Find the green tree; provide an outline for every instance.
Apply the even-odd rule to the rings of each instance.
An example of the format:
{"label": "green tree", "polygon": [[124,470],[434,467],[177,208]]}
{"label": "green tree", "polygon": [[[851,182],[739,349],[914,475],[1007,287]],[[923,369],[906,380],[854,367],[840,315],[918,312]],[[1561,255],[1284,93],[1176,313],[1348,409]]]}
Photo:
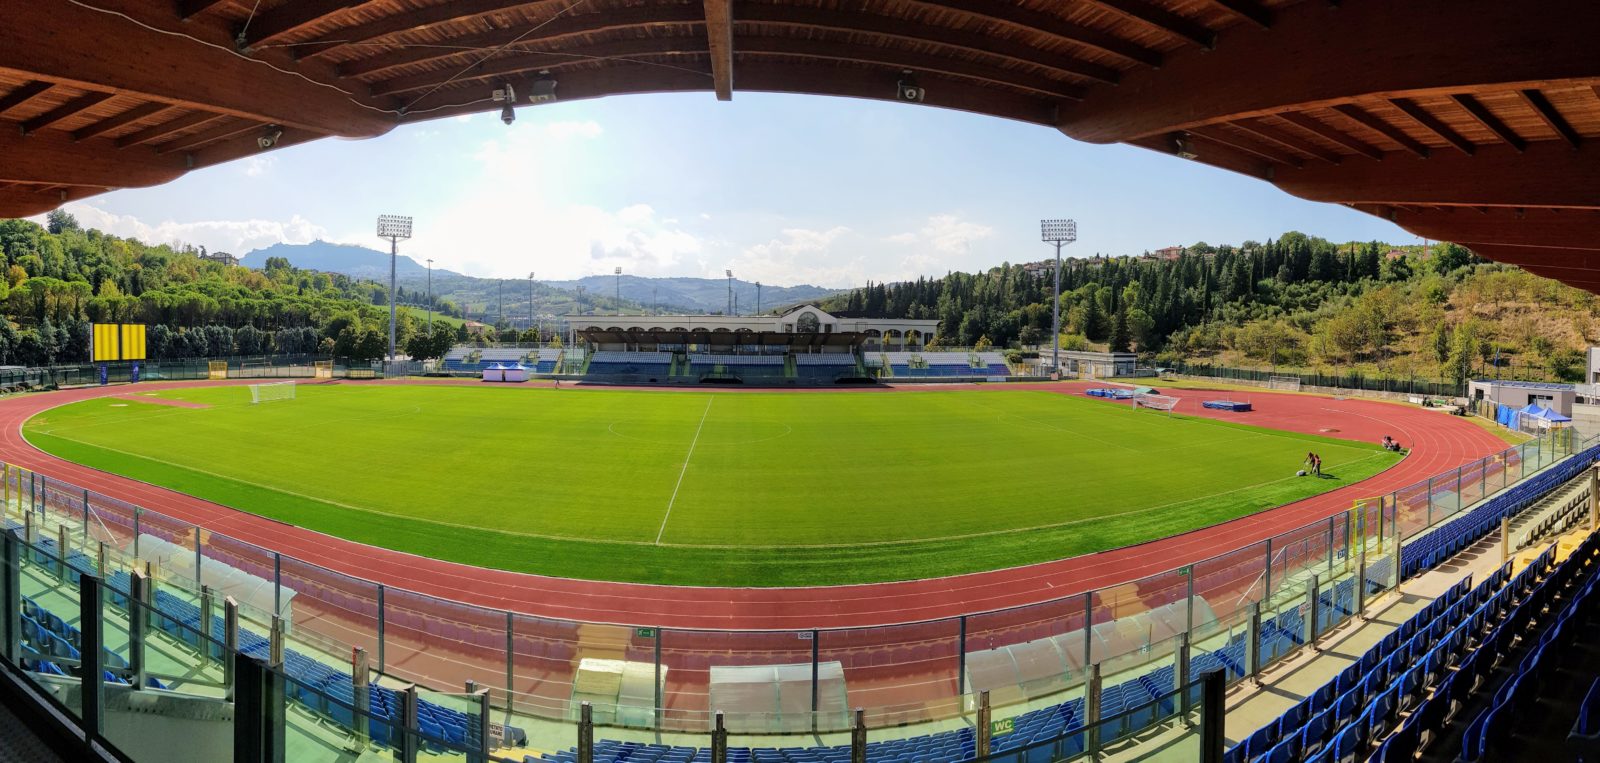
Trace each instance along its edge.
{"label": "green tree", "polygon": [[1127,310],[1123,308],[1116,311],[1113,316],[1108,342],[1110,352],[1130,352],[1132,336],[1129,328]]}

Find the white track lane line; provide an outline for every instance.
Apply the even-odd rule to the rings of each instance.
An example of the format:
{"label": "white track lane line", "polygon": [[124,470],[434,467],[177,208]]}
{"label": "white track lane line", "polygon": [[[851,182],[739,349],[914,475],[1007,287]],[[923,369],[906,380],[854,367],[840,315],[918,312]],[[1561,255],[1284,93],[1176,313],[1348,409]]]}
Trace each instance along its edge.
{"label": "white track lane line", "polygon": [[697,443],[705,421],[716,396],[708,397],[708,402],[691,443],[678,479],[671,497],[655,542],[659,546],[672,509]]}

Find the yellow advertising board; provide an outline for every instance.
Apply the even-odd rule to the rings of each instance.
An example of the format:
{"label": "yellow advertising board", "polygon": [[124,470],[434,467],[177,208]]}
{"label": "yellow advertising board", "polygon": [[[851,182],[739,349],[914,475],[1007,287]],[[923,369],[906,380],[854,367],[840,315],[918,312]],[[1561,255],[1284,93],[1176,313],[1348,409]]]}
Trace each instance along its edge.
{"label": "yellow advertising board", "polygon": [[92,325],[91,355],[94,362],[108,361],[146,360],[146,326],[142,324],[103,324],[97,323]]}

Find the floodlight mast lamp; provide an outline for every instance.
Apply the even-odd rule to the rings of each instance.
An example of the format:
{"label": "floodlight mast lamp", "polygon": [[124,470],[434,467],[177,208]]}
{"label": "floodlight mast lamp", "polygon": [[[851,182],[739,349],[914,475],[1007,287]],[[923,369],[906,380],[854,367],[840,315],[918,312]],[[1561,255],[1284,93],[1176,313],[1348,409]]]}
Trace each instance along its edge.
{"label": "floodlight mast lamp", "polygon": [[1064,245],[1075,242],[1077,235],[1077,226],[1075,220],[1067,219],[1043,219],[1041,223],[1042,241],[1055,245],[1054,278],[1052,309],[1052,349],[1053,377],[1059,380],[1061,372],[1059,360],[1060,314],[1059,306],[1060,286],[1061,250]]}
{"label": "floodlight mast lamp", "polygon": [[412,236],[412,220],[411,216],[379,215],[377,222],[377,237],[389,239],[391,243],[391,267],[388,299],[389,305],[388,358],[391,363],[396,359],[396,307],[395,303],[396,279],[397,245],[399,240],[408,239]]}

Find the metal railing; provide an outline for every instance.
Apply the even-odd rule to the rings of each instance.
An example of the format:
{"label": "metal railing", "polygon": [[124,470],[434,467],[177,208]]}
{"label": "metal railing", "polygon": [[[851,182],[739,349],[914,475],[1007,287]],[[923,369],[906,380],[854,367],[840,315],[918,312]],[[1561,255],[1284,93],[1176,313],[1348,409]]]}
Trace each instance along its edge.
{"label": "metal railing", "polygon": [[1359,390],[1442,397],[1457,397],[1466,393],[1462,386],[1442,379],[1419,378],[1413,375],[1402,377],[1369,374],[1358,371],[1327,373],[1321,371],[1303,372],[1281,369],[1255,369],[1179,361],[1166,367],[1179,374],[1237,381],[1267,382],[1274,378],[1293,377],[1300,379],[1302,385],[1340,389]]}

